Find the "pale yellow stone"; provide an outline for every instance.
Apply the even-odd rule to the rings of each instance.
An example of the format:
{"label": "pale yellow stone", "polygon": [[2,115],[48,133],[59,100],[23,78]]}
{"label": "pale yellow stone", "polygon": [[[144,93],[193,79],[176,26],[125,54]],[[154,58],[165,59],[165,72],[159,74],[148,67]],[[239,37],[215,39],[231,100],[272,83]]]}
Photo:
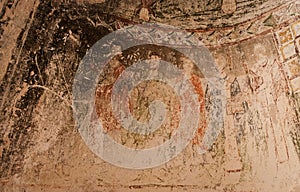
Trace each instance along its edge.
{"label": "pale yellow stone", "polygon": [[299,20],[292,25],[292,30],[295,37],[300,36],[300,20]]}
{"label": "pale yellow stone", "polygon": [[149,11],[147,8],[143,8],[140,10],[139,17],[140,19],[144,21],[149,21],[150,20]]}
{"label": "pale yellow stone", "polygon": [[223,0],[222,9],[223,12],[227,14],[230,14],[236,11],[237,6],[236,5],[236,1],[234,0]]}
{"label": "pale yellow stone", "polygon": [[299,93],[300,91],[300,77],[298,77],[296,78],[291,80],[292,87],[295,93]]}
{"label": "pale yellow stone", "polygon": [[293,42],[290,43],[282,47],[281,50],[282,55],[283,59],[287,59],[295,55],[296,53],[296,51],[295,46]]}

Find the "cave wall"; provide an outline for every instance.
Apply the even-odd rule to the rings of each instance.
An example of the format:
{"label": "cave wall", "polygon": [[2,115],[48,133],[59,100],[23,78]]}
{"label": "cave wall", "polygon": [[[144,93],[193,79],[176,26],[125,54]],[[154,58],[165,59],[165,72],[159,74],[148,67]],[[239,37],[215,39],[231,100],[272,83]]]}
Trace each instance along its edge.
{"label": "cave wall", "polygon": [[[298,191],[300,183],[300,123],[300,5],[298,1],[260,0],[242,1],[238,0],[184,1],[156,1],[140,6],[141,2],[135,1],[71,1],[5,0],[0,3],[0,57],[1,63],[0,78],[1,82],[0,131],[0,191],[200,191]],[[192,141],[181,154],[174,159],[158,167],[142,170],[133,170],[116,167],[104,161],[93,153],[83,141],[73,120],[72,89],[74,77],[80,63],[89,48],[105,35],[124,27],[144,22],[150,22],[167,24],[181,28],[194,35],[208,47],[225,82],[226,90],[226,112],[223,130],[210,150],[202,155],[197,153],[198,142]],[[136,143],[142,146],[142,142],[131,136],[124,144]],[[154,91],[157,85],[150,85],[149,91]],[[168,94],[164,99],[177,100]],[[204,97],[209,97],[202,86]],[[177,56],[171,56],[170,60],[177,60]],[[147,93],[143,91],[141,97],[147,97]]]}

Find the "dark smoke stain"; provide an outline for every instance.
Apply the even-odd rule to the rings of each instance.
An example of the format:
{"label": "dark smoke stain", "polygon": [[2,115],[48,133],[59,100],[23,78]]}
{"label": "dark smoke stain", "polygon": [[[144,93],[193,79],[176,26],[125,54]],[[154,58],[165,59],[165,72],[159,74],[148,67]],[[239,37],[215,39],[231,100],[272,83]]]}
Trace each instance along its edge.
{"label": "dark smoke stain", "polygon": [[[2,178],[22,173],[23,162],[26,150],[33,144],[31,140],[33,133],[36,128],[32,121],[36,107],[40,99],[44,92],[44,88],[30,87],[36,85],[49,87],[53,86],[48,80],[46,69],[50,67],[49,65],[54,55],[63,55],[63,59],[75,55],[78,59],[71,66],[62,62],[61,66],[64,70],[66,74],[67,87],[71,87],[74,76],[80,61],[90,47],[109,32],[108,27],[115,20],[105,12],[107,4],[88,5],[90,4],[79,5],[73,2],[65,3],[54,1],[47,1],[41,0],[35,14],[23,47],[22,46],[25,33],[25,29],[20,33],[15,50],[10,62],[6,73],[4,79],[12,78],[10,84],[4,80],[0,86],[0,101],[4,101],[4,105],[0,112],[0,121],[7,126],[1,126],[0,137],[0,145],[2,150],[0,153],[1,164],[0,165],[0,178]],[[25,85],[29,86],[28,90],[20,97],[17,95],[20,93],[17,88],[21,88]],[[78,38],[78,42],[65,41],[71,34]],[[3,91],[9,89],[9,93],[7,97],[3,99]],[[12,101],[16,101],[14,107],[18,110],[13,111],[12,106]],[[93,25],[100,22],[109,24],[106,25]],[[21,51],[19,62],[17,62],[17,54]],[[0,15],[4,15],[5,9],[1,9]],[[16,71],[12,72],[13,66],[16,66]],[[6,4],[7,7],[11,4]]]}

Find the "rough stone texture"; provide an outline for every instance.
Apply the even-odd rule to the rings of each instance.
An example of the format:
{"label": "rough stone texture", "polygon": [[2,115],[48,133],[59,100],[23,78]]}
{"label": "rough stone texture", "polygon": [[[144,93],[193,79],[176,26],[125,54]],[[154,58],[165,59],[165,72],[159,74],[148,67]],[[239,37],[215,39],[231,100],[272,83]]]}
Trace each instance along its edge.
{"label": "rough stone texture", "polygon": [[[5,0],[0,2],[0,59],[1,63],[0,78],[1,82],[0,101],[0,191],[204,191],[211,192],[236,191],[240,192],[283,191],[298,192],[300,187],[300,59],[300,1],[260,0],[240,1],[242,0],[154,1],[113,0],[107,1],[37,1]],[[102,37],[111,32],[128,25],[149,21],[173,25],[194,33],[210,50],[226,82],[227,102],[224,128],[213,147],[207,154],[200,155],[195,151],[198,145],[197,136],[201,137],[201,131],[179,156],[162,166],[145,170],[131,170],[115,167],[103,161],[89,150],[78,133],[73,120],[71,95],[74,76],[80,62],[88,49]],[[149,114],[146,108],[135,110],[135,104],[148,102],[153,99],[151,93],[161,85],[148,83],[138,88],[132,94],[135,101],[133,114],[143,120],[147,120]],[[124,144],[130,147],[143,147],[153,145],[143,138],[127,135]],[[171,102],[170,111],[176,113],[178,104],[172,91],[165,87],[164,95],[157,92],[160,97]],[[164,140],[168,137],[169,132],[163,130],[157,134]],[[109,121],[107,129],[116,127]],[[117,139],[118,131],[110,134]],[[117,62],[130,62],[117,58]]]}

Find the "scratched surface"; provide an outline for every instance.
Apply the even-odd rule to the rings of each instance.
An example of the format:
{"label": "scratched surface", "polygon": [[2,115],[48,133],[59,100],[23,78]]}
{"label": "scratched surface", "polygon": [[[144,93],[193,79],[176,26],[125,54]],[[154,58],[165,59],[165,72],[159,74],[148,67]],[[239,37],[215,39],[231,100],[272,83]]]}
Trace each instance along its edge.
{"label": "scratched surface", "polygon": [[[180,0],[174,1],[96,1],[37,1],[2,0],[0,4],[0,141],[0,191],[170,191],[200,191],[215,192],[234,191],[241,192],[281,191],[300,192],[300,14],[300,1],[258,0],[245,1],[239,0],[184,1]],[[71,98],[73,79],[79,64],[88,49],[103,36],[124,26],[144,22],[156,22],[173,25],[194,33],[209,48],[222,75],[226,82],[226,116],[223,130],[211,150],[202,156],[196,150],[202,137],[206,121],[202,119],[195,137],[183,152],[173,160],[161,166],[145,170],[131,170],[115,167],[105,162],[90,151],[81,138],[74,123]],[[143,121],[149,119],[147,103],[157,97],[169,103],[169,124],[155,134],[159,143],[168,138],[170,131],[179,123],[175,117],[180,107],[172,89],[157,82],[146,82],[132,92],[132,111],[134,116]],[[100,114],[110,135],[121,143],[129,147],[144,148],[158,143],[148,138],[138,137],[114,131],[115,126],[110,111]],[[206,100],[209,96],[197,77],[193,82],[199,94]],[[98,89],[96,103],[109,105],[109,100],[104,100],[101,85]],[[122,69],[115,69],[113,61],[106,74],[119,75]],[[132,61],[118,58],[114,62],[126,63]],[[96,110],[101,111],[108,108],[101,105]],[[211,107],[208,101],[202,109]],[[181,60],[177,57],[170,56],[171,60]],[[162,55],[169,53],[167,49],[162,51]],[[180,65],[186,66],[182,59]],[[134,55],[137,51],[127,52]],[[104,78],[109,80],[109,75]]]}

